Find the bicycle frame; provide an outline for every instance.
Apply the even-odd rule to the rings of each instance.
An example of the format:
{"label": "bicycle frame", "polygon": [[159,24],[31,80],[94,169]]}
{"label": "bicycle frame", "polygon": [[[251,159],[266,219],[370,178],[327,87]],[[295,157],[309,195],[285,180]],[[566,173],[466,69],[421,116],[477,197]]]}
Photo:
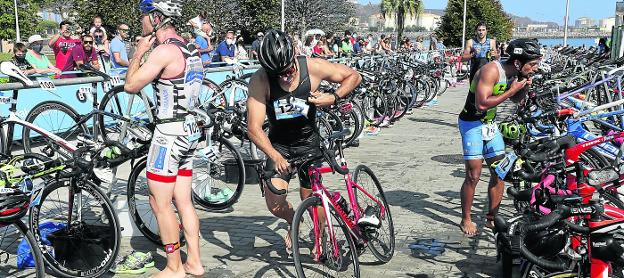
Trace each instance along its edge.
{"label": "bicycle frame", "polygon": [[[361,217],[360,213],[361,209],[355,197],[354,187],[361,191],[365,195],[379,205],[381,219],[385,218],[385,209],[382,203],[360,186],[353,181],[349,173],[345,174],[344,178],[347,189],[351,210],[354,214],[353,221],[345,212],[333,199],[328,197],[332,193],[322,184],[321,175],[325,173],[332,173],[334,172],[331,166],[323,166],[319,167],[311,165],[308,170],[308,174],[310,178],[312,191],[312,196],[320,197],[325,215],[325,219],[327,227],[333,227],[328,204],[331,204],[341,218],[347,225],[351,234],[354,238],[361,239],[368,242],[357,224],[357,220]],[[319,225],[319,221],[318,210],[314,209],[311,213],[314,225],[315,246],[315,250],[320,250],[321,232]],[[328,238],[332,241],[334,256],[339,256],[338,247],[333,229],[329,228]],[[321,252],[317,252],[314,257],[315,261],[320,261]],[[344,159],[341,163],[343,168],[347,167],[346,163]]]}

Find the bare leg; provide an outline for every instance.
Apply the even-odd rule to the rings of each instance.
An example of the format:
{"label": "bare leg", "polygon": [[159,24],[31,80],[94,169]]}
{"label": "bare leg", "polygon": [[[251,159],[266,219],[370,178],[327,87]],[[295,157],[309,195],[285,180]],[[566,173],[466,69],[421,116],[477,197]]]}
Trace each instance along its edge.
{"label": "bare leg", "polygon": [[477,230],[476,225],[472,222],[471,217],[471,213],[474,197],[475,190],[479,180],[481,172],[482,166],[482,159],[477,159],[475,160],[466,160],[465,163],[466,171],[466,175],[460,193],[461,197],[462,215],[462,220],[460,224],[460,228],[465,234],[469,236],[473,236],[477,234]]}
{"label": "bare leg", "polygon": [[[491,176],[489,182],[488,193],[489,205],[489,209],[486,218],[487,218],[486,225],[489,228],[494,228],[493,219],[498,212],[503,195],[504,189],[504,181],[500,180],[495,172],[490,168]],[[486,161],[489,167],[493,162],[500,160],[503,156],[497,156]]]}
{"label": "bare leg", "polygon": [[192,177],[182,176],[178,176],[174,192],[175,203],[183,225],[185,238],[187,242],[187,260],[184,265],[185,272],[197,276],[203,275],[205,271],[200,258],[199,235],[199,220],[191,199],[191,189]]}
{"label": "bare leg", "polygon": [[[175,187],[175,183],[166,183],[148,180],[148,185],[150,193],[150,204],[157,219],[161,238],[163,244],[171,244],[179,242],[179,224],[171,204]],[[172,253],[167,254],[167,267],[159,273],[153,276],[156,278],[182,278],[186,276],[180,255],[180,250],[177,250]]]}
{"label": "bare leg", "polygon": [[[273,215],[282,219],[286,220],[289,226],[289,230],[285,238],[285,244],[287,252],[291,253],[292,244],[290,236],[290,228],[294,215],[294,210],[292,204],[286,200],[287,194],[279,195],[273,194],[265,185],[265,199],[267,206],[269,210]],[[281,179],[273,178],[271,181],[274,187],[278,189],[288,189],[288,184],[285,180]]]}

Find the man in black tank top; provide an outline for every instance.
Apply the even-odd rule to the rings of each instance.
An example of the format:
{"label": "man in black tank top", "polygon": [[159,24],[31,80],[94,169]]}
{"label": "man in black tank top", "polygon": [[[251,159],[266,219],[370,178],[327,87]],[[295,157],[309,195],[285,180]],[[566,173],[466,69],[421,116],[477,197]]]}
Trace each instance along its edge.
{"label": "man in black tank top", "polygon": [[[265,35],[258,53],[262,67],[252,76],[249,87],[249,97],[247,102],[248,116],[248,135],[252,142],[267,155],[267,170],[274,169],[279,173],[272,179],[272,184],[279,189],[287,189],[291,177],[288,160],[320,151],[320,139],[315,129],[316,107],[325,107],[336,103],[338,99],[347,95],[361,82],[361,77],[357,72],[346,66],[332,63],[322,59],[299,57],[295,57],[295,51],[291,38],[283,32],[272,30]],[[290,226],[294,213],[293,206],[287,201],[285,195],[276,195],[265,189],[267,206],[273,215],[286,220]],[[309,181],[305,169],[298,169],[301,199],[307,198],[311,193]],[[342,84],[335,93],[323,93],[317,91],[322,80]],[[264,132],[262,127],[266,117],[269,122],[269,136]],[[286,238],[286,248],[290,249],[291,244],[289,234]]]}
{"label": "man in black tank top", "polygon": [[464,51],[462,55],[462,61],[471,61],[470,68],[469,82],[472,82],[475,75],[478,70],[490,61],[498,58],[499,56],[496,46],[496,40],[487,37],[487,25],[483,22],[479,22],[475,29],[475,38],[466,40],[466,42]]}
{"label": "man in black tank top", "polygon": [[[177,34],[171,17],[181,17],[182,4],[181,0],[141,0],[139,3],[143,33],[143,38],[139,42],[128,69],[124,88],[127,93],[137,93],[151,82],[157,95],[160,87],[165,89],[176,104],[169,106],[170,101],[157,101],[158,108],[157,123],[146,165],[148,184],[150,195],[150,204],[157,220],[161,239],[166,253],[167,267],[153,277],[162,278],[182,278],[189,274],[200,277],[205,271],[201,262],[199,244],[199,221],[191,199],[192,170],[193,154],[197,145],[196,137],[191,137],[178,119],[184,116],[195,103],[187,97],[199,93],[203,75],[201,59],[193,47],[185,45],[182,38]],[[180,252],[180,224],[171,205],[174,198],[179,217],[182,223],[187,244],[187,261],[182,263]],[[140,65],[144,54],[155,45],[146,62]],[[162,125],[174,126],[176,128],[158,128]],[[175,90],[169,89],[175,86]]]}

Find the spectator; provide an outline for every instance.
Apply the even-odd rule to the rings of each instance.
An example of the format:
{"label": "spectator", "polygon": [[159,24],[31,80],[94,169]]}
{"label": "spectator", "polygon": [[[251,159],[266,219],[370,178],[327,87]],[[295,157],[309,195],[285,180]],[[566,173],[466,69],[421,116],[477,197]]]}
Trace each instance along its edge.
{"label": "spectator", "polygon": [[[206,67],[210,65],[212,60],[210,54],[213,50],[213,48],[211,44],[209,39],[207,39],[199,34],[196,34],[195,40],[195,44],[198,46],[198,50],[201,56],[202,62],[204,67]],[[209,33],[211,29],[209,24],[205,22],[204,22],[202,26],[202,31],[206,33]]]}
{"label": "spectator", "polygon": [[353,52],[353,46],[351,43],[351,38],[349,37],[345,37],[341,42],[340,47],[340,51],[343,57],[347,56],[351,56]]}
{"label": "spectator", "polygon": [[108,39],[105,39],[104,33],[103,29],[96,29],[93,34],[94,38],[95,44],[94,46],[96,50],[99,57],[99,61],[102,66],[102,71],[106,72],[106,69],[111,67],[110,60],[110,45]]}
{"label": "spectator", "polygon": [[293,45],[295,46],[295,54],[298,55],[302,55],[303,51],[303,44],[299,38],[298,36],[295,36],[291,34],[292,35],[290,35],[293,41]]}
{"label": "spectator", "polygon": [[192,28],[195,35],[197,36],[201,36],[208,40],[210,35],[209,34],[210,31],[206,32],[204,29],[203,25],[207,22],[207,12],[205,11],[201,11],[196,17],[189,20],[188,23]]}
{"label": "spectator", "polygon": [[375,43],[372,34],[368,34],[366,42],[364,49],[364,52],[367,53],[372,53],[374,49],[374,45]]}
{"label": "spectator", "polygon": [[435,35],[433,34],[431,34],[430,37],[430,43],[429,50],[437,50],[437,39]]}
{"label": "spectator", "polygon": [[341,52],[340,49],[342,44],[342,40],[338,37],[334,37],[334,40],[330,43],[332,43],[332,48],[331,48],[333,52],[334,53],[339,56],[340,56]]}
{"label": "spectator", "polygon": [[36,73],[36,71],[30,63],[26,60],[26,58],[27,46],[22,43],[19,42],[14,44],[13,51],[14,57],[12,61],[24,74],[28,75]]}
{"label": "spectator", "polygon": [[258,31],[256,40],[252,43],[252,58],[254,59],[258,59],[258,53],[260,46],[261,43],[264,37],[264,34],[261,32],[259,32]]}
{"label": "spectator", "polygon": [[236,59],[239,60],[249,60],[249,56],[247,50],[244,45],[244,40],[242,36],[239,36],[236,43],[237,47],[236,52]]}
{"label": "spectator", "polygon": [[[93,46],[94,40],[91,35],[83,35],[81,44],[74,47],[62,71],[66,71],[79,70],[81,65],[85,64],[89,65],[98,70],[100,69],[100,65],[98,61],[96,52],[97,52]],[[75,75],[65,75],[62,77],[66,78],[75,77]]]}
{"label": "spectator", "polygon": [[59,24],[60,30],[59,34],[56,34],[50,39],[49,44],[53,51],[55,56],[56,68],[63,68],[72,49],[75,45],[80,44],[80,39],[74,36],[75,28],[70,21],[63,21]]}
{"label": "spectator", "polygon": [[234,31],[228,31],[225,38],[218,46],[216,50],[216,56],[212,58],[219,62],[225,62],[231,64],[235,62],[235,57],[236,57],[235,53],[236,47],[234,39]]}
{"label": "spectator", "polygon": [[345,38],[347,38],[348,39],[350,44],[351,44],[352,47],[355,43],[356,42],[354,37],[352,36],[351,31],[347,30],[345,32]]}
{"label": "spectator", "polygon": [[605,37],[601,38],[600,37],[598,44],[598,53],[601,54],[605,53],[610,52],[610,48],[611,47],[607,46],[607,38],[603,38]]}
{"label": "spectator", "polygon": [[94,17],[91,29],[89,30],[89,34],[91,34],[91,36],[95,37],[96,30],[102,33],[103,33],[103,38],[104,40],[108,40],[108,37],[105,29],[102,25],[103,23],[102,19],[99,15],[95,17]]}
{"label": "spectator", "polygon": [[335,54],[331,51],[330,46],[330,40],[326,37],[322,36],[321,39],[323,51],[323,55],[326,57],[333,57]]}
{"label": "spectator", "polygon": [[322,40],[319,40],[313,48],[313,54],[322,57],[324,57],[323,42]]}
{"label": "spectator", "polygon": [[129,29],[128,25],[122,23],[122,24],[118,25],[117,30],[117,35],[112,40],[110,44],[111,62],[111,67],[114,69],[120,68],[124,68],[128,67],[129,63],[125,40],[128,38]]}
{"label": "spectator", "polygon": [[312,44],[313,40],[313,36],[308,36],[305,41],[303,49],[303,55],[310,57],[312,56],[314,47]]}
{"label": "spectator", "polygon": [[29,46],[30,50],[26,54],[26,61],[32,65],[36,69],[36,73],[51,73],[60,74],[61,70],[55,67],[44,54],[41,53],[44,44],[41,35],[33,35],[28,38]]}
{"label": "spectator", "polygon": [[416,44],[415,42],[414,48],[419,51],[424,51],[423,39],[422,36],[418,36],[416,39]]}
{"label": "spectator", "polygon": [[439,50],[445,50],[446,48],[445,44],[444,46],[443,39],[441,38],[439,38],[438,41],[436,48]]}
{"label": "spectator", "polygon": [[359,54],[363,53],[364,49],[364,47],[363,47],[365,43],[363,39],[361,38],[356,41],[356,42],[353,46],[353,53],[355,54]]}

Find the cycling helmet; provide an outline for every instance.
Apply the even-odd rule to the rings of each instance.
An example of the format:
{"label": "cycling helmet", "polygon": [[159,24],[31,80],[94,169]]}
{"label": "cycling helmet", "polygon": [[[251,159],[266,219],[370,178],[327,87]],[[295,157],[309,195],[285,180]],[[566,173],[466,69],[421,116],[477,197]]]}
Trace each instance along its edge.
{"label": "cycling helmet", "polygon": [[0,189],[0,223],[10,223],[15,221],[23,217],[27,213],[29,206],[30,197],[22,191],[18,189],[4,187]]}
{"label": "cycling helmet", "polygon": [[164,15],[168,17],[180,17],[182,14],[182,0],[139,0],[139,6],[140,12],[146,14],[151,13],[155,11],[159,11]]}
{"label": "cycling helmet", "polygon": [[528,61],[537,59],[542,57],[541,50],[540,46],[536,39],[517,39],[510,42],[506,49],[506,53],[513,59],[514,58],[523,62],[527,62]]}
{"label": "cycling helmet", "polygon": [[289,69],[295,61],[295,50],[291,38],[283,32],[275,30],[270,30],[265,36],[260,45],[258,59],[263,68],[266,70],[269,75],[278,75]]}
{"label": "cycling helmet", "polygon": [[519,139],[522,135],[526,134],[526,128],[525,126],[514,121],[509,121],[511,122],[503,122],[499,124],[499,129],[504,139],[516,140]]}

